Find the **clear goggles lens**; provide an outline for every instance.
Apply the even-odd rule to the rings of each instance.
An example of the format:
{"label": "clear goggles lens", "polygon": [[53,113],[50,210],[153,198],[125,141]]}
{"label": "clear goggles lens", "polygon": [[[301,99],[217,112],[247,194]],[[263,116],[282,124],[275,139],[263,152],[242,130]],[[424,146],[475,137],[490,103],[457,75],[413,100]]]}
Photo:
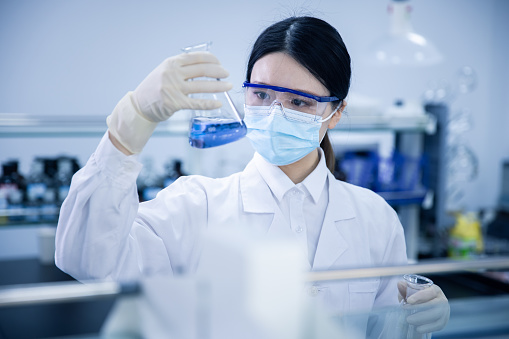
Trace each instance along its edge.
{"label": "clear goggles lens", "polygon": [[280,87],[256,84],[252,84],[245,82],[243,85],[245,97],[245,104],[249,106],[271,106],[276,103],[282,105],[284,109],[289,109],[316,116],[322,117],[331,101],[337,101],[333,104],[337,104],[338,99],[335,97],[320,97],[297,91]]}

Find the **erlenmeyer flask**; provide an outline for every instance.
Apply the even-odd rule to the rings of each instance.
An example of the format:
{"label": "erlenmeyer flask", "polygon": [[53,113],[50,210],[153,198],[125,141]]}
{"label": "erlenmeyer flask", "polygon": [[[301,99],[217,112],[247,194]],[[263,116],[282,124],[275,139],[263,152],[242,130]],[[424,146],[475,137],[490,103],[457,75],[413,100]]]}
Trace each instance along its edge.
{"label": "erlenmeyer flask", "polygon": [[[224,104],[219,109],[209,110],[193,110],[191,119],[189,134],[189,142],[192,147],[199,148],[208,148],[223,145],[240,139],[246,135],[247,129],[231,99],[227,92],[221,93],[206,93],[192,94],[190,97],[204,99],[211,99],[220,101]],[[208,42],[184,48],[182,49],[186,53],[197,51],[210,51],[211,42]],[[219,81],[219,79],[208,79],[211,81]],[[198,80],[204,80],[208,78],[201,78]]]}

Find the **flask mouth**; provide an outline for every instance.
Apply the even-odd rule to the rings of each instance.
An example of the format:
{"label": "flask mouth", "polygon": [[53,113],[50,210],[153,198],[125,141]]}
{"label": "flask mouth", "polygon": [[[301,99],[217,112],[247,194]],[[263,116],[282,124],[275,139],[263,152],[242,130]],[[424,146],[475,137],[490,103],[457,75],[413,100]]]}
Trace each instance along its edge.
{"label": "flask mouth", "polygon": [[417,289],[423,289],[429,287],[433,285],[433,281],[430,279],[426,277],[420,275],[412,274],[407,274],[409,275],[404,275],[403,278],[412,288]]}

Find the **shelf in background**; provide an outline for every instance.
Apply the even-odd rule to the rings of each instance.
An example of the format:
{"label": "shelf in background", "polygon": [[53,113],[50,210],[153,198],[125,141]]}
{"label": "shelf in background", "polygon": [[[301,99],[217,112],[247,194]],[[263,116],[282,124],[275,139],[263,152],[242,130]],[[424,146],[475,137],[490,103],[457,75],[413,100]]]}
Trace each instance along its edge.
{"label": "shelf in background", "polygon": [[375,192],[384,198],[389,204],[393,206],[414,205],[421,205],[426,196],[427,192],[426,188],[418,188],[411,191],[393,191]]}
{"label": "shelf in background", "polygon": [[[44,116],[14,113],[0,113],[0,138],[48,137],[76,137],[101,136],[107,131],[106,116]],[[153,135],[164,135],[185,136],[188,132],[188,122],[181,119],[177,119],[170,122],[166,122],[160,123]]]}
{"label": "shelf in background", "polygon": [[372,115],[349,115],[345,114],[341,119],[339,123],[334,130],[343,131],[364,131],[368,130],[378,131],[382,130],[399,131],[407,131],[424,132],[428,134],[435,134],[437,122],[435,117],[429,114],[415,115],[390,115],[386,114]]}
{"label": "shelf in background", "polygon": [[[74,137],[101,136],[107,131],[106,116],[84,116],[72,115],[68,116],[48,115],[44,116],[30,114],[12,113],[0,113],[0,138],[27,137]],[[401,115],[351,115],[345,115],[334,130],[339,132],[344,131],[381,131],[385,130],[396,131],[406,131],[425,132],[432,135],[436,128],[436,119],[430,114],[405,116]],[[186,136],[188,132],[189,120],[184,114],[178,113],[167,122],[160,123],[153,135],[178,136]]]}

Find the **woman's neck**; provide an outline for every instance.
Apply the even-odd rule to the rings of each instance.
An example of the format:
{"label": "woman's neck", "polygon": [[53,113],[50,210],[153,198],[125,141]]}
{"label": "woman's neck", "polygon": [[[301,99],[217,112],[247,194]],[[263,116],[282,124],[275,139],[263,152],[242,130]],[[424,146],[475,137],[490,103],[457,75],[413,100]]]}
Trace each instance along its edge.
{"label": "woman's neck", "polygon": [[295,185],[303,181],[317,166],[320,160],[318,149],[316,149],[310,153],[303,158],[294,163],[288,165],[280,166],[279,167],[292,181]]}

